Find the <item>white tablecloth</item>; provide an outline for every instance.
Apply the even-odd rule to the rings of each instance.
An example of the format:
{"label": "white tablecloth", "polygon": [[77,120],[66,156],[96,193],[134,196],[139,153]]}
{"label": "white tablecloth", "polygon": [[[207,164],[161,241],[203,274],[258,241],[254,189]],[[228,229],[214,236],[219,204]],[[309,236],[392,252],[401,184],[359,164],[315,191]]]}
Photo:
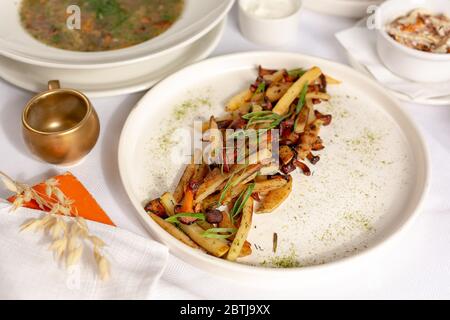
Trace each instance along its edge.
{"label": "white tablecloth", "polygon": [[[405,110],[410,113],[425,133],[432,155],[433,172],[432,189],[425,205],[425,209],[413,225],[400,237],[367,256],[333,270],[307,277],[301,277],[295,282],[266,285],[262,283],[251,285],[217,277],[197,269],[172,256],[156,296],[162,299],[209,298],[215,299],[264,298],[271,299],[344,298],[450,298],[450,108],[418,105],[403,103]],[[99,142],[93,151],[82,164],[70,170],[81,179],[119,227],[148,236],[138,220],[121,184],[117,163],[117,146],[122,127],[130,111],[144,93],[92,100],[101,119],[102,130]],[[23,107],[32,94],[0,80],[0,169],[21,181],[36,182],[62,170],[32,159],[22,140],[20,121]],[[334,33],[354,25],[354,20],[321,15],[304,10],[302,17],[301,35],[296,42],[279,50],[305,53],[346,63],[344,52],[334,37]],[[229,18],[225,34],[213,56],[243,51],[269,49],[250,43],[241,36],[238,29],[236,7]]]}

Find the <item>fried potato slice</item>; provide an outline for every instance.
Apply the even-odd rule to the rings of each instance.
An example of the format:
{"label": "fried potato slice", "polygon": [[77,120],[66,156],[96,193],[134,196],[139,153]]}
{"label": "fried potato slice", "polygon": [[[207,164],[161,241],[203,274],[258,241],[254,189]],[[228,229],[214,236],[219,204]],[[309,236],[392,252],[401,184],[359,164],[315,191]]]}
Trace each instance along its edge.
{"label": "fried potato slice", "polygon": [[232,98],[231,99],[228,103],[226,107],[226,111],[230,112],[234,111],[238,109],[252,98],[253,94],[250,89],[248,89],[238,94]]}
{"label": "fried potato slice", "polygon": [[287,180],[280,176],[277,176],[270,179],[268,179],[264,181],[257,182],[255,183],[255,187],[253,191],[255,193],[263,193],[268,192],[279,189],[285,186],[288,182]]}
{"label": "fried potato slice", "polygon": [[252,253],[251,243],[247,241],[246,240],[240,252],[239,256],[240,258],[248,256],[250,256]]}
{"label": "fried potato slice", "polygon": [[327,84],[333,85],[337,85],[342,83],[342,81],[338,80],[327,75],[325,75]]}
{"label": "fried potato slice", "polygon": [[310,111],[310,107],[306,105],[305,104],[302,108],[295,121],[295,133],[299,134],[304,132],[308,122]]}
{"label": "fried potato slice", "polygon": [[261,202],[259,208],[255,212],[259,214],[272,212],[277,208],[287,199],[290,194],[292,190],[292,177],[288,176],[288,180],[286,184],[280,188],[270,191]]}
{"label": "fried potato slice", "polygon": [[196,182],[202,182],[208,174],[209,172],[209,168],[207,164],[199,164],[195,166],[195,170],[194,174],[191,179],[192,180]]}
{"label": "fried potato slice", "polygon": [[192,239],[181,230],[173,224],[168,222],[156,215],[152,213],[149,213],[150,217],[160,226],[167,232],[180,241],[193,248],[194,248],[198,249],[199,247],[195,242],[191,240]]}
{"label": "fried potato slice", "polygon": [[233,173],[235,174],[243,170],[246,167],[243,165],[234,165],[228,173],[222,173],[220,169],[216,168],[207,175],[203,182],[200,186],[196,194],[194,204],[200,203],[210,195],[217,191],[224,181],[230,177]]}
{"label": "fried potato slice", "polygon": [[[198,245],[209,253],[217,257],[221,257],[225,255],[230,248],[227,241],[223,239],[217,239],[207,238],[203,236],[205,230],[197,224],[195,223],[188,225],[180,223],[179,228],[193,241]],[[171,193],[165,193],[161,198],[161,202],[166,209],[166,213],[170,216],[174,215],[176,202]]]}
{"label": "fried potato slice", "polygon": [[329,94],[321,92],[310,92],[306,94],[306,99],[318,99],[322,100],[327,101],[331,99],[331,96]]}
{"label": "fried potato slice", "polygon": [[[223,218],[221,222],[219,225],[220,228],[235,228],[236,226],[232,223],[228,213],[224,212],[222,212]],[[252,252],[251,243],[247,241],[246,240],[241,250],[239,257],[243,257],[251,255]],[[230,240],[233,240],[234,238],[235,237],[231,237]]]}
{"label": "fried potato slice", "polygon": [[188,165],[187,165],[183,174],[174,192],[173,196],[176,201],[176,203],[178,203],[183,199],[184,191],[191,178],[192,178],[196,171],[196,165],[194,164],[190,164]]}
{"label": "fried potato slice", "polygon": [[250,197],[247,201],[244,206],[240,225],[230,248],[227,256],[227,260],[231,261],[235,261],[239,256],[244,245],[251,228],[252,223],[253,211],[254,200]]}
{"label": "fried potato slice", "polygon": [[198,225],[199,224],[193,223],[195,224],[189,225],[180,224],[180,227],[192,240],[209,253],[217,257],[221,257],[225,255],[229,251],[230,247],[227,241],[223,239],[219,239],[207,238],[203,236],[205,230]]}
{"label": "fried potato slice", "polygon": [[281,160],[285,165],[289,163],[293,159],[295,155],[293,151],[290,147],[286,145],[282,145],[279,149],[279,155]]}
{"label": "fried potato slice", "polygon": [[197,192],[195,200],[195,203],[198,203],[202,201],[207,197],[215,192],[226,179],[229,178],[230,174],[226,173],[222,174],[219,168],[215,168],[214,170],[209,173],[206,177],[204,181],[200,186]]}
{"label": "fried potato slice", "polygon": [[161,203],[164,207],[167,215],[170,216],[174,215],[175,209],[175,207],[178,203],[172,194],[168,192],[167,192],[163,194],[160,199]]}
{"label": "fried potato slice", "polygon": [[294,83],[290,82],[286,82],[284,83],[280,82],[274,84],[270,86],[266,92],[266,96],[269,100],[269,101],[273,102],[277,101],[283,97],[292,85]]}
{"label": "fried potato slice", "polygon": [[304,160],[312,150],[314,145],[318,139],[320,132],[321,126],[323,125],[323,121],[317,118],[313,123],[308,126],[304,132],[301,137],[301,143],[296,147],[297,155],[297,160]]}
{"label": "fried potato slice", "polygon": [[162,205],[160,200],[159,198],[157,199],[151,200],[144,208],[146,212],[155,214],[159,216],[159,217],[163,217],[166,214],[165,209]]}
{"label": "fried potato slice", "polygon": [[285,69],[281,69],[272,74],[268,74],[263,76],[263,79],[267,82],[276,83],[282,81],[284,78],[285,74],[287,74],[287,72]]}
{"label": "fried potato slice", "polygon": [[278,102],[272,111],[280,115],[284,115],[288,112],[291,105],[296,98],[298,98],[305,85],[308,85],[314,82],[318,78],[319,78],[322,73],[321,69],[317,67],[313,67],[300,77],[288,90],[285,94]]}
{"label": "fried potato slice", "polygon": [[[263,180],[259,179],[259,181],[255,182],[255,186],[253,192],[256,193],[266,193],[280,188],[287,184],[287,180],[280,176],[279,176],[268,179]],[[240,184],[236,186],[224,197],[223,202],[224,205],[228,204],[242,193],[248,186],[248,184]],[[205,199],[202,203],[202,207],[204,210],[210,207],[215,204],[217,204],[220,199],[220,194],[214,194]]]}

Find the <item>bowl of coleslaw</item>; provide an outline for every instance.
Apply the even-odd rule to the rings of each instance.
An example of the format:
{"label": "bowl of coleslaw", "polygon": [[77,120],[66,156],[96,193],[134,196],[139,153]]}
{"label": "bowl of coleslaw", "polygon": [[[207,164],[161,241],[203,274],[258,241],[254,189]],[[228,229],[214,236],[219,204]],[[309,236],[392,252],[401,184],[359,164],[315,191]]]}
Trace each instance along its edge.
{"label": "bowl of coleslaw", "polygon": [[401,77],[418,82],[443,82],[450,81],[450,2],[446,0],[390,0],[382,4],[378,9],[376,19],[378,27],[377,40],[377,51],[380,58],[387,68]]}

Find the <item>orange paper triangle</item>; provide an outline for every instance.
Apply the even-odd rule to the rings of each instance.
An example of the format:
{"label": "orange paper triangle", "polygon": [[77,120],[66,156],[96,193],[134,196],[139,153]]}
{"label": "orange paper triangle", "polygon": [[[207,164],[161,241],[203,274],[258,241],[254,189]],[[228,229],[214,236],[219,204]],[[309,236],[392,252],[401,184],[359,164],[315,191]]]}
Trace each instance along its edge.
{"label": "orange paper triangle", "polygon": [[[69,172],[65,173],[65,174],[53,177],[59,182],[58,188],[64,193],[66,197],[74,201],[73,209],[77,211],[80,216],[88,220],[94,221],[109,225],[115,226],[111,220],[79,180]],[[46,196],[45,187],[45,183],[40,183],[32,188],[41,195],[46,200],[50,199]],[[24,207],[40,210],[38,205],[33,199],[31,202],[24,204]],[[7,201],[14,202],[15,197],[10,197]],[[45,211],[49,211],[47,207]]]}

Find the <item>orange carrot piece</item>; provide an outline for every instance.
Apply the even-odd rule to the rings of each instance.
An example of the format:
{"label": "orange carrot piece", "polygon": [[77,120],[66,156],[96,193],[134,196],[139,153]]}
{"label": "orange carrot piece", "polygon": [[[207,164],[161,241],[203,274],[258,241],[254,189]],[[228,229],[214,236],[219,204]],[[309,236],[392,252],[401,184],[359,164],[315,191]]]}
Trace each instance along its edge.
{"label": "orange carrot piece", "polygon": [[181,212],[187,213],[191,213],[194,212],[194,193],[191,188],[187,188],[185,192],[181,209]]}

